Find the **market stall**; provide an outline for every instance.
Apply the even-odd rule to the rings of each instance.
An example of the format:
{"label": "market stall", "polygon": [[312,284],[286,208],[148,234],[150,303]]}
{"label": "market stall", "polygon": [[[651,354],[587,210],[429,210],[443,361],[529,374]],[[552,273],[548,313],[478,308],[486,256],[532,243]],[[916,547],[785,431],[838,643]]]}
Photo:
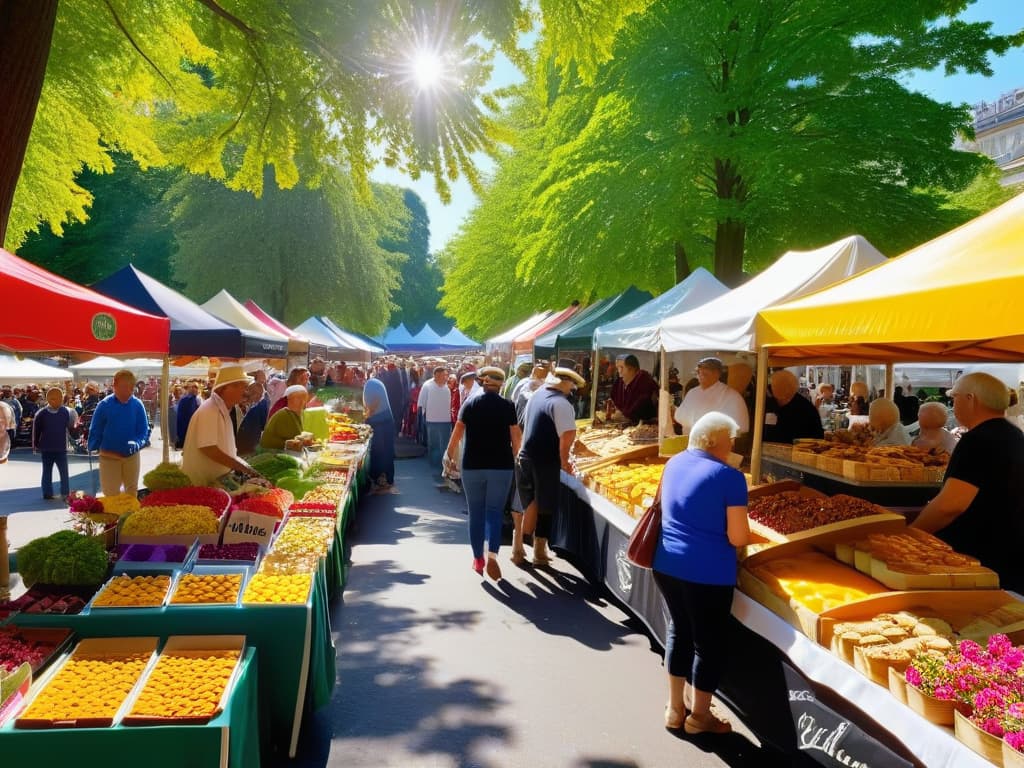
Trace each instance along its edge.
{"label": "market stall", "polygon": [[342,338],[319,317],[311,316],[295,327],[295,331],[310,339],[311,344],[318,346],[326,350],[329,359],[350,362],[368,362],[373,353],[367,344],[350,337]]}
{"label": "market stall", "polygon": [[72,371],[45,364],[31,359],[19,359],[12,355],[0,355],[0,384],[7,384],[16,385],[30,383],[44,384],[50,382],[67,381],[75,377]]}
{"label": "market stall", "polygon": [[512,339],[511,344],[511,353],[514,357],[520,355],[532,355],[534,351],[534,343],[536,338],[557,327],[577,313],[581,308],[579,302],[575,302],[562,310],[551,314],[542,320],[539,324],[528,329]]}
{"label": "market stall", "polygon": [[236,327],[264,334],[282,340],[286,344],[287,356],[293,358],[309,359],[309,342],[290,336],[270,326],[233,297],[226,289],[223,289],[200,306],[216,317]]}
{"label": "market stall", "polygon": [[517,336],[538,326],[552,315],[552,311],[548,310],[534,314],[511,328],[485,341],[485,350],[490,362],[497,365],[513,362],[512,353],[512,343]]}
{"label": "market stall", "polygon": [[565,352],[585,353],[588,358],[594,347],[594,331],[599,327],[617,320],[623,316],[652,301],[651,293],[631,287],[619,294],[593,303],[554,328],[537,337],[534,342],[534,353],[537,358],[557,359]]}
{"label": "market stall", "polygon": [[441,337],[441,342],[444,347],[452,351],[471,351],[480,349],[483,346],[478,342],[470,338],[454,326],[446,334]]}

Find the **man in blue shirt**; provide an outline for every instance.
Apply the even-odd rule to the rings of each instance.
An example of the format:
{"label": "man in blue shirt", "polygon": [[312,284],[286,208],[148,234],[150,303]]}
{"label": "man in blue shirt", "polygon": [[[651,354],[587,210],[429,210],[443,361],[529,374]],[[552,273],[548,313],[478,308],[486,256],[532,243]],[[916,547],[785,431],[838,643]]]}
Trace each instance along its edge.
{"label": "man in blue shirt", "polygon": [[89,452],[99,451],[99,463],[100,485],[104,496],[113,496],[123,492],[134,495],[138,490],[140,467],[139,450],[149,442],[149,419],[142,401],[134,396],[135,375],[126,368],[115,373],[112,394],[103,399],[96,408],[90,426],[88,441]]}

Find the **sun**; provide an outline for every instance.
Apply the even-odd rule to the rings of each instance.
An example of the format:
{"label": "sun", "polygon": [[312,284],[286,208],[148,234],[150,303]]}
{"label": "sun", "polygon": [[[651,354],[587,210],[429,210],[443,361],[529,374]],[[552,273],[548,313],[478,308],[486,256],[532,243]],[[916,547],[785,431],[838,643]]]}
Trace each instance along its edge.
{"label": "sun", "polygon": [[434,50],[422,49],[414,52],[410,62],[412,76],[415,83],[420,91],[428,91],[436,89],[441,83],[445,76],[445,67],[442,58]]}

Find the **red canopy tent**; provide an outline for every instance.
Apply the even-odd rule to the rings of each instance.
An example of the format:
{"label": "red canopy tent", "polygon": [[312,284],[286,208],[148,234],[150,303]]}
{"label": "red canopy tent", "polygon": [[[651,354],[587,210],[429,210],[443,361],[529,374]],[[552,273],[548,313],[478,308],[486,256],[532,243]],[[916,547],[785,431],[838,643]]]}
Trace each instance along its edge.
{"label": "red canopy tent", "polygon": [[[0,248],[0,295],[4,295],[6,304],[3,321],[0,325],[0,348],[17,352],[49,352],[62,351],[122,356],[166,356],[169,350],[170,322],[168,318],[149,315],[42,269]],[[8,566],[7,518],[0,515],[0,587],[6,587],[9,579]]]}
{"label": "red canopy tent", "polygon": [[0,248],[0,291],[5,298],[4,320],[0,327],[0,348],[20,352],[45,352],[64,351],[119,356],[166,356],[169,348],[170,322],[167,318],[153,316],[118,302],[34,265]]}

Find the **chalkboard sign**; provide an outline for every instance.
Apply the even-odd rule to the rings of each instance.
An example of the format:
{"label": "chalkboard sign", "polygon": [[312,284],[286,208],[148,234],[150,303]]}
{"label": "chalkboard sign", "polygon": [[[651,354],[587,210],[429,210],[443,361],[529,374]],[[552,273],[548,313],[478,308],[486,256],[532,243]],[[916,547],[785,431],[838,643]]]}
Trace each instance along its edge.
{"label": "chalkboard sign", "polygon": [[795,727],[797,747],[817,762],[829,768],[913,768],[913,764],[900,757],[845,718],[820,702],[808,682],[786,663],[782,664],[786,680],[790,708]]}

